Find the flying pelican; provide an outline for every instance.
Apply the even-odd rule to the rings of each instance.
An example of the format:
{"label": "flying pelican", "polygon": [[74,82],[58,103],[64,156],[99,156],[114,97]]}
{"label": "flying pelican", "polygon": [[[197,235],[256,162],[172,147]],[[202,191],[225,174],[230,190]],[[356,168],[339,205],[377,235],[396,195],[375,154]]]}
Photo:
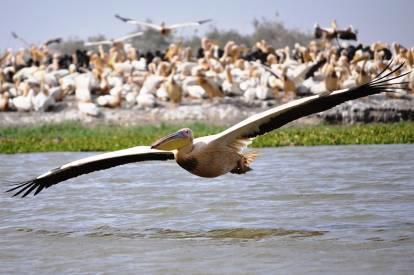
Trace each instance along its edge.
{"label": "flying pelican", "polygon": [[84,46],[91,46],[104,45],[104,44],[113,46],[113,44],[122,42],[126,40],[135,37],[140,36],[144,33],[142,32],[137,32],[119,38],[108,40],[97,41],[91,42],[85,42]]}
{"label": "flying pelican", "polygon": [[[42,45],[44,45],[48,46],[55,43],[58,44],[62,42],[62,38],[53,38],[44,42]],[[12,30],[11,34],[13,38],[18,40],[22,42],[25,46],[30,46],[30,45],[26,40],[19,36],[14,32]]]}
{"label": "flying pelican", "polygon": [[55,43],[58,44],[60,44],[61,43],[63,39],[58,37],[59,38],[54,38],[50,39],[45,42],[44,41],[44,45],[48,46]]}
{"label": "flying pelican", "polygon": [[396,76],[391,76],[396,72],[401,69],[404,64],[399,65],[396,69],[386,72],[390,68],[390,64],[373,80],[354,88],[328,92],[295,100],[285,104],[254,115],[220,133],[194,139],[191,129],[185,128],[164,137],[156,141],[150,146],[139,146],[89,157],[71,162],[51,170],[35,178],[17,184],[6,192],[16,192],[14,196],[21,194],[23,198],[32,192],[36,195],[44,189],[63,181],[88,173],[129,163],[145,161],[159,161],[174,160],[184,169],[197,176],[211,178],[220,176],[228,173],[243,174],[251,170],[250,165],[258,155],[254,152],[243,152],[244,148],[256,137],[271,131],[301,117],[329,109],[346,101],[383,92],[394,91],[401,88],[399,85],[405,82],[396,83],[394,80],[409,74],[409,72]]}
{"label": "flying pelican", "polygon": [[323,28],[321,27],[317,24],[315,24],[314,31],[314,35],[316,39],[322,39],[331,40],[335,38],[337,39],[350,40],[357,40],[357,34],[358,32],[354,29],[352,25],[350,25],[347,29],[343,29],[343,30],[337,28],[337,25],[335,19],[331,24],[331,28]]}
{"label": "flying pelican", "polygon": [[150,23],[138,21],[136,21],[132,19],[123,17],[117,14],[116,13],[115,17],[120,20],[128,24],[144,26],[145,27],[157,30],[158,31],[163,35],[169,35],[175,29],[183,27],[194,26],[199,26],[205,23],[212,21],[211,19],[202,20],[193,22],[182,23],[178,24],[167,25],[163,22],[162,21],[161,25],[157,25]]}
{"label": "flying pelican", "polygon": [[14,32],[12,30],[11,34],[13,38],[18,40],[22,42],[25,46],[30,46],[30,44],[23,38],[19,36]]}

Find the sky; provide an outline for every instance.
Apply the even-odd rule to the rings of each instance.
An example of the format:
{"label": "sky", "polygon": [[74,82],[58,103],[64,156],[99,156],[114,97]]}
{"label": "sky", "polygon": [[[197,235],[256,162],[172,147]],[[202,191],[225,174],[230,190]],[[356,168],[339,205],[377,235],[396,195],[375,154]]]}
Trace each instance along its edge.
{"label": "sky", "polygon": [[210,18],[214,21],[196,30],[192,28],[180,31],[178,35],[187,35],[195,33],[202,34],[212,27],[216,27],[220,29],[235,29],[242,33],[249,33],[253,30],[252,23],[255,18],[275,19],[276,15],[287,27],[312,32],[314,24],[318,22],[321,26],[329,26],[332,19],[336,19],[340,27],[346,27],[351,24],[359,31],[359,40],[364,43],[371,43],[375,41],[393,42],[397,41],[407,47],[414,47],[414,0],[397,0],[393,1],[375,0],[272,0],[206,0],[202,1],[188,0],[163,1],[157,0],[57,0],[2,0],[2,7],[0,19],[0,50],[7,48],[19,48],[23,46],[20,42],[11,36],[9,32],[14,31],[30,43],[40,43],[48,39],[58,37],[66,38],[71,37],[77,37],[82,39],[99,34],[103,34],[108,38],[114,38],[122,36],[135,30],[134,26],[126,24],[114,18],[115,13],[138,20],[150,19],[155,23],[165,22],[170,24]]}

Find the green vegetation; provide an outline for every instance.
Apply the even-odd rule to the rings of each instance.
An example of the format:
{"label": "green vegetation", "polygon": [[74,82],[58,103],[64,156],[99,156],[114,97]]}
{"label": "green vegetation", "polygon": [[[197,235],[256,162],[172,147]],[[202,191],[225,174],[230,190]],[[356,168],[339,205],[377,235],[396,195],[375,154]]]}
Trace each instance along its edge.
{"label": "green vegetation", "polygon": [[[141,145],[148,145],[157,139],[180,128],[186,126],[192,129],[197,137],[219,132],[225,128],[200,124],[178,125],[142,126],[126,127],[110,125],[102,125],[90,127],[74,122],[59,124],[49,124],[38,126],[0,128],[0,153],[46,152],[53,151],[111,151]],[[325,125],[307,127],[285,128],[280,129],[258,138],[253,143],[253,147],[302,146],[352,144],[382,144],[405,143],[414,143],[414,122],[400,122],[402,123],[337,126]]]}
{"label": "green vegetation", "polygon": [[340,126],[324,125],[308,127],[286,128],[274,131],[254,141],[253,146],[258,147],[298,146],[334,145],[367,144],[401,144],[414,143],[414,122],[401,122],[386,124],[381,123],[375,124],[369,124],[347,125]]}
{"label": "green vegetation", "polygon": [[[149,145],[157,139],[167,134],[175,131],[183,126],[164,125],[156,126],[146,126],[126,127],[111,125],[100,125],[92,127],[85,126],[79,123],[70,122],[59,124],[47,124],[39,126],[0,128],[0,153],[46,152],[49,151],[111,151],[141,145]],[[221,128],[215,127],[211,127],[200,124],[190,124],[189,127],[199,135],[207,135],[221,130]]]}

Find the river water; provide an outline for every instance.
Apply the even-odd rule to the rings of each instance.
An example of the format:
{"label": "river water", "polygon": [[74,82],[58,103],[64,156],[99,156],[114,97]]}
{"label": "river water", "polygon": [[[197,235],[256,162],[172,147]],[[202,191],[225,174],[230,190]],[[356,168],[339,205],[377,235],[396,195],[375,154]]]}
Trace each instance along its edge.
{"label": "river water", "polygon": [[[306,273],[353,274],[414,274],[414,145],[376,145],[372,146],[333,146],[260,149],[260,155],[253,165],[254,170],[245,175],[227,175],[214,179],[204,179],[193,176],[180,168],[173,162],[131,164],[82,176],[51,187],[33,198],[10,198],[10,194],[0,193],[0,274],[98,273],[141,274],[187,273],[196,274],[224,273],[229,274],[302,274]],[[0,155],[0,172],[2,180],[22,180],[35,176],[66,162],[91,155],[91,153],[37,153],[32,154]],[[7,183],[1,183],[1,190],[7,190]]]}

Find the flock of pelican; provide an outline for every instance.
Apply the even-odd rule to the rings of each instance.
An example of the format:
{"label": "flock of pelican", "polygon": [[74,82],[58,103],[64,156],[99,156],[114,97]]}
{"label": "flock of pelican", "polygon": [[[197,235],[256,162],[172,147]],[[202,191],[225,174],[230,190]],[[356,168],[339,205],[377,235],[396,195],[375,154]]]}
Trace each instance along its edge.
{"label": "flock of pelican", "polygon": [[24,197],[33,192],[35,196],[44,189],[69,179],[92,172],[134,162],[175,160],[180,167],[197,176],[211,178],[220,176],[230,172],[234,174],[243,174],[251,170],[250,166],[257,156],[257,152],[245,152],[245,149],[255,137],[265,134],[301,117],[326,110],[347,101],[383,92],[393,92],[400,88],[403,83],[398,80],[411,72],[404,73],[397,76],[391,76],[403,67],[403,63],[395,69],[390,71],[391,62],[383,71],[374,79],[369,82],[353,88],[325,92],[320,94],[298,99],[285,104],[254,115],[220,133],[194,139],[192,131],[187,128],[178,131],[156,141],[150,146],[140,146],[89,157],[68,163],[27,181],[19,183],[6,192],[15,192],[14,196],[20,195]]}

